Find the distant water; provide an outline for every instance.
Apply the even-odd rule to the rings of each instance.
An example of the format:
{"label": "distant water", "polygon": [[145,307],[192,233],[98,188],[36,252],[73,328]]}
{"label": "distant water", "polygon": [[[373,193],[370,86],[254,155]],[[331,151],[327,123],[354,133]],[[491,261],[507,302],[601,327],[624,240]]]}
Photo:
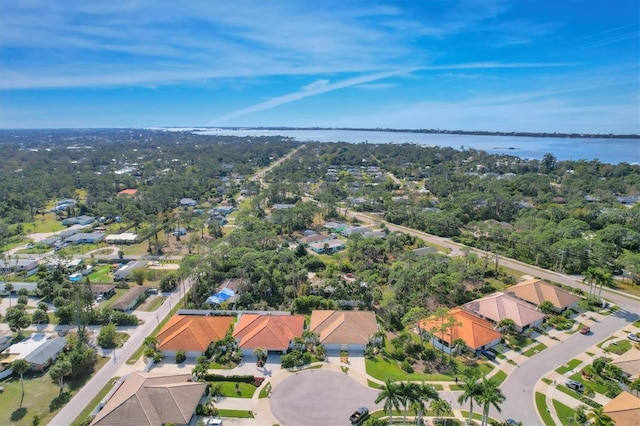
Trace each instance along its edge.
{"label": "distant water", "polygon": [[202,129],[195,132],[200,134],[240,136],[280,136],[292,137],[299,141],[339,142],[360,143],[366,142],[375,144],[392,143],[413,143],[431,146],[451,147],[457,149],[462,147],[482,150],[492,154],[508,154],[531,159],[542,159],[545,153],[551,153],[559,160],[598,160],[604,163],[616,164],[623,162],[640,164],[640,139],[574,138],[553,138],[490,136],[413,133],[339,130],[290,130],[286,131],[264,130],[254,130]]}

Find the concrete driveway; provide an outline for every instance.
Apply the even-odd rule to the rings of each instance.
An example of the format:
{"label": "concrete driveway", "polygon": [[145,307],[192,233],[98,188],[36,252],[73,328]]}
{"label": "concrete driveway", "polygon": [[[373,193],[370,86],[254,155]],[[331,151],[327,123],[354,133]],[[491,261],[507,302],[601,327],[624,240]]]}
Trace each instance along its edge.
{"label": "concrete driveway", "polygon": [[359,407],[365,406],[372,410],[382,407],[382,403],[376,405],[374,402],[380,391],[363,386],[345,373],[313,369],[298,372],[285,380],[273,389],[270,399],[270,408],[274,417],[284,426],[295,426],[304,424],[306,426],[349,425],[349,416]]}

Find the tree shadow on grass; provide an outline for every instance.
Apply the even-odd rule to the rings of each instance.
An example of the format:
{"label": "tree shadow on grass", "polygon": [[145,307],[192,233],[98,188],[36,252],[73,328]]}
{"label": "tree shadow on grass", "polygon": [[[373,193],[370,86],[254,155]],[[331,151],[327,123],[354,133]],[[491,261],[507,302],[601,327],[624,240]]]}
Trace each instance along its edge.
{"label": "tree shadow on grass", "polygon": [[50,412],[53,412],[59,409],[67,403],[71,398],[71,392],[67,391],[59,395],[51,401],[50,406]]}
{"label": "tree shadow on grass", "polygon": [[23,407],[21,407],[12,412],[10,419],[12,422],[16,422],[22,419],[26,414],[28,410],[27,408]]}

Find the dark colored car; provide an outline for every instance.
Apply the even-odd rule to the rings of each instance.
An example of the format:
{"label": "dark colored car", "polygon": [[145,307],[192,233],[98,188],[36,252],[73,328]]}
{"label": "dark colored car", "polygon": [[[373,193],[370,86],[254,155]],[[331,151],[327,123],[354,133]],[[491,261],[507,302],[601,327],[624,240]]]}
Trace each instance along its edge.
{"label": "dark colored car", "polygon": [[486,350],[484,350],[480,353],[489,360],[493,361],[494,359],[495,361],[496,356],[492,353]]}

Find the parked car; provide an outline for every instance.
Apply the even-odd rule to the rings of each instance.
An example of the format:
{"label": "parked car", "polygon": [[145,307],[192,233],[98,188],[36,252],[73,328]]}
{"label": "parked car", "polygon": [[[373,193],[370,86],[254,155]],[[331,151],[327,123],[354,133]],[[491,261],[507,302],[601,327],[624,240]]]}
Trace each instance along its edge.
{"label": "parked car", "polygon": [[582,393],[584,389],[584,387],[582,383],[572,380],[567,380],[565,383],[565,385],[569,388],[574,390],[577,392]]}
{"label": "parked car", "polygon": [[585,326],[580,329],[580,333],[584,335],[589,334],[591,332],[590,327],[586,326]]}
{"label": "parked car", "polygon": [[489,360],[491,361],[495,360],[496,356],[492,353],[486,350],[484,350],[480,353]]}
{"label": "parked car", "polygon": [[359,426],[360,425],[369,417],[369,411],[367,407],[360,407],[351,415],[349,419],[351,424]]}
{"label": "parked car", "polygon": [[639,337],[637,333],[629,333],[627,336],[627,338],[635,342],[640,342],[640,335]]}
{"label": "parked car", "polygon": [[222,426],[223,424],[223,423],[222,419],[218,418],[208,418],[207,420],[206,418],[205,425],[208,426]]}

